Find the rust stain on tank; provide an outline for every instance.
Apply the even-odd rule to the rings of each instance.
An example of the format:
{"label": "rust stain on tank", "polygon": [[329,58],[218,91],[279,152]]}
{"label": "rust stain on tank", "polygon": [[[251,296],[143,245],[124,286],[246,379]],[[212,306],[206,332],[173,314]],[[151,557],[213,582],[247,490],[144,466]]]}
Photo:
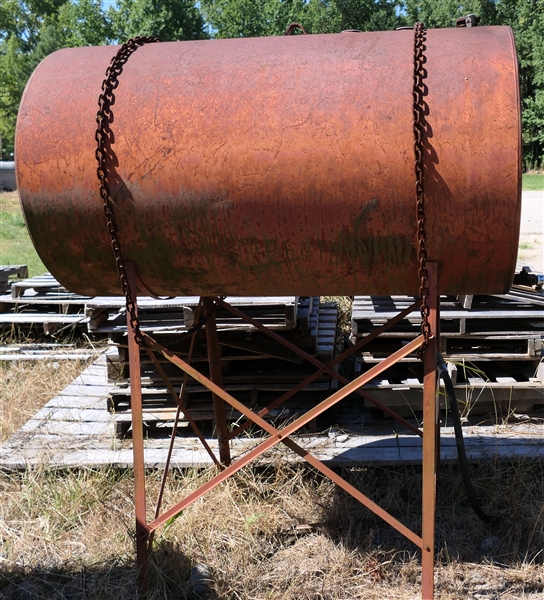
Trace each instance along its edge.
{"label": "rust stain on tank", "polygon": [[[412,31],[161,43],[142,47],[124,66],[113,107],[115,216],[125,258],[135,262],[142,281],[159,294],[299,295],[338,294],[418,294],[412,124]],[[504,292],[511,283],[517,252],[521,201],[520,114],[516,53],[511,29],[503,27],[428,30],[426,43],[428,103],[425,173],[428,257],[439,262],[439,287],[443,294]],[[16,136],[17,177],[23,209],[33,241],[45,265],[68,289],[85,294],[116,294],[120,292],[98,190],[94,136],[97,99],[106,68],[116,47],[64,49],[44,59],[29,81],[20,108]]]}

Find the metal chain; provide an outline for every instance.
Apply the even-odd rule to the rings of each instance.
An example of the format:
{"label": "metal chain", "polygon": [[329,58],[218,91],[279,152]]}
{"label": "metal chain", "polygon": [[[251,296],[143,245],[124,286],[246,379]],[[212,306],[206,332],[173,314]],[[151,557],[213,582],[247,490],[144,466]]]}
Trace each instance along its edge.
{"label": "metal chain", "polygon": [[431,333],[429,318],[430,310],[428,305],[429,291],[427,285],[428,272],[426,267],[427,259],[426,245],[423,160],[424,154],[425,114],[425,105],[424,101],[426,70],[424,66],[425,59],[424,54],[425,47],[426,31],[423,23],[419,22],[414,25],[414,64],[413,87],[413,119],[416,189],[417,238],[418,242],[418,277],[420,282],[419,295],[421,299],[421,333],[424,337],[424,341],[419,351],[419,357],[423,358]]}
{"label": "metal chain", "polygon": [[110,127],[113,117],[111,108],[115,100],[114,91],[119,85],[118,77],[122,73],[123,67],[132,53],[145,44],[160,42],[159,38],[151,37],[136,37],[127,41],[119,50],[112,60],[106,71],[106,76],[101,88],[102,92],[98,100],[99,109],[96,116],[97,128],[95,135],[96,145],[95,156],[98,162],[97,175],[100,182],[100,194],[103,201],[103,208],[107,221],[107,225],[117,269],[126,303],[127,312],[138,344],[142,343],[143,335],[140,329],[136,306],[128,281],[127,274],[113,212],[113,203],[109,186],[110,182],[108,175],[108,159],[112,158],[110,154],[112,138],[112,132]]}

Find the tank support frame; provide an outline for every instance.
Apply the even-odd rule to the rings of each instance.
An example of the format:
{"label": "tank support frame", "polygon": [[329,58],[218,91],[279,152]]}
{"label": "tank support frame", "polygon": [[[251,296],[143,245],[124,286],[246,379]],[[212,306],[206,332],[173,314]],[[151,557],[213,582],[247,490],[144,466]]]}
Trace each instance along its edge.
{"label": "tank support frame", "polygon": [[[204,311],[210,373],[209,379],[185,361],[144,333],[142,342],[147,350],[160,355],[179,367],[182,371],[212,392],[219,448],[218,472],[213,478],[160,515],[160,506],[173,446],[172,438],[154,519],[147,521],[140,359],[140,346],[137,342],[137,334],[128,318],[128,339],[130,374],[134,465],[134,490],[136,525],[136,544],[139,592],[143,598],[147,592],[149,551],[154,532],[162,525],[245,466],[249,464],[278,443],[282,443],[414,543],[422,552],[422,600],[434,600],[434,551],[436,496],[436,479],[439,449],[439,432],[437,402],[437,381],[436,370],[439,333],[439,295],[437,287],[437,262],[427,262],[431,336],[424,355],[423,430],[417,428],[359,388],[391,366],[421,347],[425,338],[421,335],[352,381],[348,381],[332,369],[335,365],[405,317],[419,306],[417,302],[327,364],[300,349],[218,297],[203,298],[201,304]],[[423,437],[422,476],[422,532],[421,536],[411,530],[298,444],[290,436],[351,393],[356,393],[395,418],[413,432]],[[216,324],[213,309],[215,303],[268,335],[317,367],[317,372],[257,413],[242,404],[222,387]],[[344,385],[309,411],[279,430],[262,417],[323,373],[327,373]],[[259,445],[237,460],[231,461],[229,441],[251,424],[257,425],[270,435]],[[229,433],[226,416],[226,404],[242,413],[248,420]],[[132,297],[136,299],[137,279],[134,264],[126,264]],[[183,392],[177,399],[180,413],[190,414],[184,406]],[[193,422],[196,436],[203,438]],[[165,380],[167,386],[172,389],[170,382]],[[176,422],[172,436],[175,436]]]}

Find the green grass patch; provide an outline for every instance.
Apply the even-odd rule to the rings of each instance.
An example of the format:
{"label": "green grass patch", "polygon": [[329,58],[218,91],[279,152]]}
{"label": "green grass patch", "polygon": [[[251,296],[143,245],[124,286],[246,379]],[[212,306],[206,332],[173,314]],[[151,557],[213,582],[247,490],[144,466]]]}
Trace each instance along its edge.
{"label": "green grass patch", "polygon": [[522,187],[523,191],[535,191],[544,190],[544,174],[539,174],[534,173],[530,174],[522,174]]}
{"label": "green grass patch", "polygon": [[26,227],[22,214],[20,210],[15,210],[3,211],[0,211],[0,264],[5,265],[24,264],[28,265],[30,277],[41,274],[47,271],[47,270],[34,248]]}

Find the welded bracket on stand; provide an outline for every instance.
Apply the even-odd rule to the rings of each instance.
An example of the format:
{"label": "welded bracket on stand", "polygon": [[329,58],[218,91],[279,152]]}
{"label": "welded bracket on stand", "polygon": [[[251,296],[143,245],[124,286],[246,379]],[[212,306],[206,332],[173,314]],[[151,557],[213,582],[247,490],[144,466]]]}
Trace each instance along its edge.
{"label": "welded bracket on stand", "polygon": [[[281,442],[384,520],[422,550],[422,596],[424,600],[432,600],[434,596],[434,553],[437,452],[437,380],[436,375],[437,341],[439,333],[439,299],[437,287],[437,263],[427,263],[431,336],[424,355],[423,432],[389,409],[385,411],[423,438],[422,535],[416,534],[333,471],[290,438],[298,430],[351,393],[359,394],[384,411],[384,406],[360,388],[391,366],[418,349],[425,339],[420,336],[352,381],[347,380],[331,368],[339,362],[336,358],[328,365],[308,354],[219,298],[205,298],[203,304],[207,315],[206,332],[211,377],[207,377],[149,336],[143,334],[142,345],[178,366],[182,371],[212,392],[221,459],[224,467],[213,478],[175,505],[148,523],[146,519],[146,502],[139,347],[132,324],[128,317],[129,354],[133,432],[137,558],[140,592],[146,594],[149,540],[159,527],[274,446]],[[215,318],[212,309],[214,303],[228,310],[306,359],[317,367],[317,375],[311,376],[291,390],[291,395],[322,374],[327,373],[345,385],[294,421],[281,429],[276,428],[263,418],[271,409],[285,400],[289,392],[256,414],[222,388]],[[245,455],[231,463],[229,441],[250,423],[255,424],[269,434],[267,438]],[[225,402],[248,418],[247,422],[228,435]],[[418,306],[414,305],[384,325],[379,331],[387,329]],[[344,353],[342,357],[354,352],[375,337],[377,333],[368,336]],[[131,267],[129,280],[132,293],[136,288],[135,273]]]}

